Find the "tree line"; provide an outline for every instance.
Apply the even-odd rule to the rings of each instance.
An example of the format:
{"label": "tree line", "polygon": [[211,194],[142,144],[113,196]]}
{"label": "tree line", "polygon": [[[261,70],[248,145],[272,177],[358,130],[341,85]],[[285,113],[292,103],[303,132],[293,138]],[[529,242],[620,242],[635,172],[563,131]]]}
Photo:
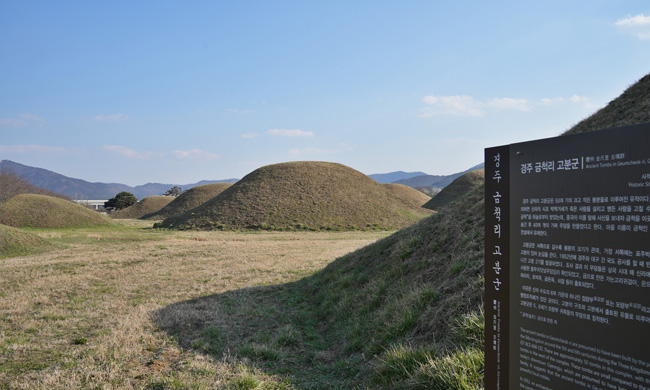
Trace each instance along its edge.
{"label": "tree line", "polygon": [[0,173],[0,203],[4,202],[16,195],[25,194],[38,194],[51,196],[69,200],[69,197],[35,186],[28,181],[11,172],[2,170]]}

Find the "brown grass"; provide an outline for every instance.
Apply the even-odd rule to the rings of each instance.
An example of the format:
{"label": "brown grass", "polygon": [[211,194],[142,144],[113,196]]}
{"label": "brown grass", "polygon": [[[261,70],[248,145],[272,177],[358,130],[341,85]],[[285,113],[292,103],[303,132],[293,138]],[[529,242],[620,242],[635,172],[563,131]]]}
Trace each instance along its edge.
{"label": "brown grass", "polygon": [[457,200],[474,189],[484,184],[484,169],[471,171],[459,177],[443,189],[436,195],[423,205],[423,207],[433,210],[439,210],[455,200]]}
{"label": "brown grass", "polygon": [[313,230],[394,229],[407,226],[430,214],[430,210],[424,209],[396,196],[393,192],[362,173],[343,165],[334,163],[305,161],[270,165],[257,169],[211,200],[196,208],[164,220],[160,226],[167,228],[206,230],[222,229]]}
{"label": "brown grass", "polygon": [[149,196],[126,208],[115,212],[110,215],[113,219],[136,219],[155,212],[159,211],[175,199],[175,197],[167,196]]}
{"label": "brown grass", "polygon": [[114,223],[111,219],[106,216],[87,208],[69,201],[44,195],[30,194],[20,194],[0,204],[0,223],[10,226],[17,227],[48,228],[78,227],[85,226],[110,225]]}
{"label": "brown grass", "polygon": [[173,215],[185,212],[201,205],[219,194],[232,185],[232,183],[214,183],[195,187],[194,187],[184,192],[170,203],[158,211],[142,216],[142,219],[158,220],[162,220]]}
{"label": "brown grass", "polygon": [[650,122],[650,74],[648,74],[625,90],[620,96],[613,100],[606,106],[563,133],[564,135],[617,127]]}
{"label": "brown grass", "polygon": [[411,187],[405,185],[393,183],[382,184],[391,191],[396,197],[404,200],[408,202],[417,207],[421,207],[431,199],[431,197],[420,191]]}
{"label": "brown grass", "polygon": [[25,255],[33,253],[38,253],[55,248],[52,244],[44,239],[34,234],[15,228],[3,225],[0,224],[0,257],[21,255]]}
{"label": "brown grass", "polygon": [[159,329],[167,321],[181,322],[191,329],[192,325],[218,313],[209,307],[195,310],[180,310],[166,318],[154,318],[152,314],[172,304],[234,291],[239,302],[252,308],[259,303],[259,291],[249,288],[292,282],[320,269],[337,257],[366,245],[387,234],[380,232],[327,233],[323,232],[281,233],[173,232],[147,229],[147,222],[125,220],[120,228],[95,228],[39,232],[46,239],[67,247],[50,253],[17,258],[0,259],[0,388],[51,389],[87,388],[121,389],[140,388],[158,389],[177,388],[240,388],[249,380],[282,387],[283,375],[262,372],[246,358],[233,351],[217,355],[202,352],[201,347],[183,348],[174,338]]}

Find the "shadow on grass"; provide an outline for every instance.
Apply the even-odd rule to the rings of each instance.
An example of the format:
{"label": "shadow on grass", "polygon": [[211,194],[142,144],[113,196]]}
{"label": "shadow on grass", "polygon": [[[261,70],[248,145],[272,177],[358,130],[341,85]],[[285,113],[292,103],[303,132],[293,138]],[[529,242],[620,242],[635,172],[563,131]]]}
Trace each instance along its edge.
{"label": "shadow on grass", "polygon": [[295,282],[273,286],[245,288],[171,304],[155,312],[153,318],[157,326],[174,338],[183,349],[192,349],[210,355],[218,361],[225,359],[273,377],[276,382],[262,388],[331,389],[348,388],[363,365],[361,356],[347,356],[341,360],[337,360],[337,342],[327,339],[320,325],[324,319],[319,317],[317,310],[318,306],[311,302],[312,277]]}

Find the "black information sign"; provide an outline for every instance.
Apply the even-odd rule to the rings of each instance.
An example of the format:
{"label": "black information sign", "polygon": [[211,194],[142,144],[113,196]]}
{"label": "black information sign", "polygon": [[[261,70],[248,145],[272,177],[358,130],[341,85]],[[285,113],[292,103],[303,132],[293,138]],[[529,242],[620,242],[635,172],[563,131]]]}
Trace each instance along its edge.
{"label": "black information sign", "polygon": [[650,124],[566,136],[486,149],[486,193],[485,304],[486,308],[485,375],[485,390],[508,389],[650,389]]}

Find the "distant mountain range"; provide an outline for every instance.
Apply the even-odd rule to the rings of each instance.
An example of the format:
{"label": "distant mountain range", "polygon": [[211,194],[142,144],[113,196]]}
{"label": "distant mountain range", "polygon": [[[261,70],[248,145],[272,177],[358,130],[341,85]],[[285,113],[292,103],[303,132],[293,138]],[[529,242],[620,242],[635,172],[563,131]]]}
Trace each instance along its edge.
{"label": "distant mountain range", "polygon": [[479,169],[484,169],[484,162],[468,169],[465,171],[449,175],[428,175],[426,174],[403,179],[395,181],[394,183],[406,185],[412,187],[430,187],[442,189],[459,177],[468,172]]}
{"label": "distant mountain range", "polygon": [[[8,160],[0,160],[0,170],[13,173],[27,180],[34,185],[69,197],[73,199],[110,199],[120,192],[125,191],[134,194],[139,200],[148,196],[161,195],[174,186],[178,186],[185,190],[201,185],[216,183],[235,183],[239,179],[211,180],[204,180],[196,183],[184,184],[149,183],[133,187],[124,184],[113,183],[90,182],[80,179],[71,178],[42,168],[31,167]],[[484,168],[482,163],[463,172],[450,175],[429,175],[423,172],[407,172],[399,171],[388,173],[367,175],[380,183],[395,183],[402,184],[412,187],[424,187],[443,188],[464,173],[477,169]]]}
{"label": "distant mountain range", "polygon": [[182,185],[176,184],[150,183],[133,187],[124,184],[116,183],[108,183],[90,182],[80,179],[71,178],[45,169],[32,167],[24,165],[8,160],[2,160],[0,163],[0,170],[13,173],[27,180],[34,185],[69,197],[73,199],[109,199],[113,197],[118,193],[124,191],[132,193],[139,199],[149,196],[162,194],[174,186],[178,186],[185,190],[192,188],[199,185],[223,182],[235,183],[239,179],[213,180],[204,180],[197,183],[187,184]]}
{"label": "distant mountain range", "polygon": [[428,174],[422,172],[410,172],[396,171],[396,172],[377,174],[367,175],[376,181],[383,184],[393,183],[399,180],[407,179]]}

